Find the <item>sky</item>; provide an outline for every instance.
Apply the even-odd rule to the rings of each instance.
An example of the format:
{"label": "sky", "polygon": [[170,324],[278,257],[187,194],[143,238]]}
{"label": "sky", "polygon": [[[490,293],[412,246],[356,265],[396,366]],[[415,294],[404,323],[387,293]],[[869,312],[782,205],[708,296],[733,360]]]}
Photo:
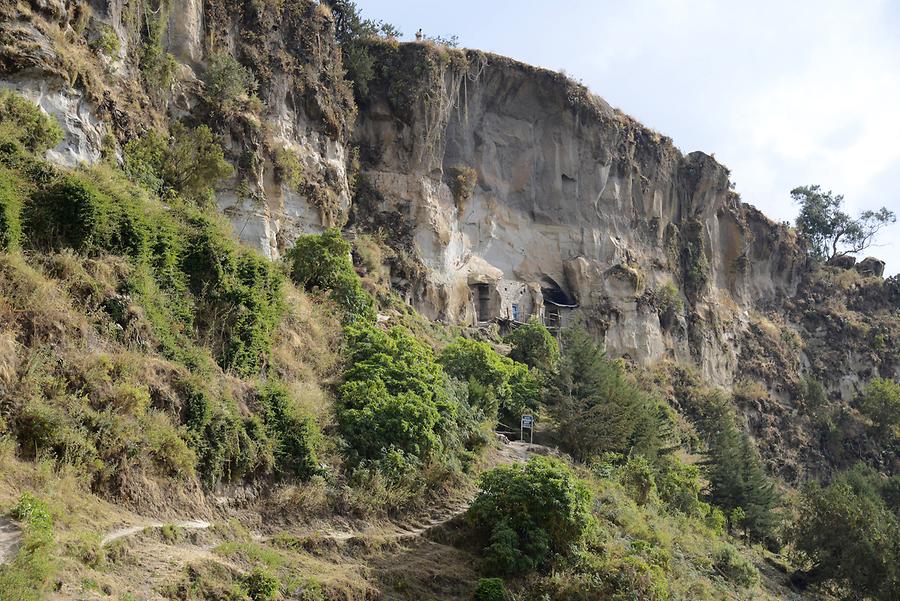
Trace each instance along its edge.
{"label": "sky", "polygon": [[[845,209],[852,214],[885,206],[900,215],[900,0],[776,0],[628,0],[562,1],[491,0],[356,0],[365,17],[393,22],[409,40],[420,27],[426,35],[458,36],[461,46],[499,53],[534,65],[564,71],[618,108],[672,139],[683,152],[704,151],[728,167],[742,199],[758,207],[774,220],[792,222],[798,211],[788,192],[798,185],[818,184],[845,196]],[[900,223],[884,231],[868,253],[888,261],[886,275],[900,272]]]}

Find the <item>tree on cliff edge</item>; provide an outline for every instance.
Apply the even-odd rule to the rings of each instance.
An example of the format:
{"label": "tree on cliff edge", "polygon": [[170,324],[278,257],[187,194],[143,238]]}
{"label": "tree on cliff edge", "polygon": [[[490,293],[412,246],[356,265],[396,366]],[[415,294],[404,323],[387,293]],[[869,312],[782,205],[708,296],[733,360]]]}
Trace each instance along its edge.
{"label": "tree on cliff edge", "polygon": [[866,210],[854,219],[842,210],[844,195],[835,195],[830,191],[824,192],[819,185],[795,187],[790,193],[793,200],[802,207],[796,221],[797,231],[810,242],[810,255],[820,260],[827,261],[838,256],[859,253],[871,246],[877,234],[883,227],[896,221],[896,217],[893,212],[884,207],[877,211]]}

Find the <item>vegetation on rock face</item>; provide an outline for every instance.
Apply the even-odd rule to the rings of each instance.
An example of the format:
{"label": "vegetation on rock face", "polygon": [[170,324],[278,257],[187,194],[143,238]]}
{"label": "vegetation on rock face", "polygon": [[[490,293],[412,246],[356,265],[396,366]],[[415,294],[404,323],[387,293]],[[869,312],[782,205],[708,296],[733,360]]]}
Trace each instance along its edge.
{"label": "vegetation on rock face", "polygon": [[317,289],[328,293],[331,297],[345,312],[349,321],[359,320],[371,322],[375,320],[375,308],[373,298],[362,289],[360,279],[353,268],[350,245],[341,236],[337,229],[328,229],[324,233],[301,236],[286,256],[290,266],[290,274],[293,282],[309,291]]}
{"label": "vegetation on rock face", "polygon": [[50,577],[54,570],[54,559],[53,519],[45,502],[27,492],[22,494],[11,513],[11,517],[21,522],[24,530],[22,544],[11,564],[0,566],[0,596],[5,599],[15,599],[23,601],[41,601],[47,591]]}
{"label": "vegetation on rock face", "polygon": [[853,218],[842,210],[844,195],[835,195],[830,191],[824,192],[819,185],[795,187],[790,193],[794,202],[800,205],[800,213],[796,220],[796,226],[799,233],[808,241],[810,254],[817,259],[826,261],[839,256],[862,252],[870,246],[881,229],[896,220],[896,214],[884,207],[876,211],[867,210],[861,213],[858,218]]}

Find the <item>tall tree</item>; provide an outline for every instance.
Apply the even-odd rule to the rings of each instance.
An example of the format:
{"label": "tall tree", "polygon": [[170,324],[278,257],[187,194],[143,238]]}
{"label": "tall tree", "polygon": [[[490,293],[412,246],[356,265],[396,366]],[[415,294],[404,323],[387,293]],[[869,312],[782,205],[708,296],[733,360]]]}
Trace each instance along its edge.
{"label": "tall tree", "polygon": [[834,257],[861,252],[872,245],[877,234],[883,227],[896,221],[896,217],[893,212],[884,207],[876,211],[868,210],[863,212],[855,219],[843,211],[843,195],[835,195],[830,191],[824,192],[819,185],[796,187],[790,193],[793,200],[800,205],[800,213],[796,220],[797,230],[810,242],[810,252],[815,258],[827,261]]}

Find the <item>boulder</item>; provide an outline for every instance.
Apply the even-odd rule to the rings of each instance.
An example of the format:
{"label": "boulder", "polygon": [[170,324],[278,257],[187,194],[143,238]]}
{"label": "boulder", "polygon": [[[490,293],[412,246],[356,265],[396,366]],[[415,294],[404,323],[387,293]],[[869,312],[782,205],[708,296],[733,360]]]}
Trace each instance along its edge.
{"label": "boulder", "polygon": [[852,256],[848,255],[837,255],[828,260],[827,264],[830,266],[837,267],[843,269],[849,269],[853,268],[856,262],[856,258]]}
{"label": "boulder", "polygon": [[854,266],[861,275],[868,276],[882,277],[885,269],[885,262],[874,257],[867,257]]}

